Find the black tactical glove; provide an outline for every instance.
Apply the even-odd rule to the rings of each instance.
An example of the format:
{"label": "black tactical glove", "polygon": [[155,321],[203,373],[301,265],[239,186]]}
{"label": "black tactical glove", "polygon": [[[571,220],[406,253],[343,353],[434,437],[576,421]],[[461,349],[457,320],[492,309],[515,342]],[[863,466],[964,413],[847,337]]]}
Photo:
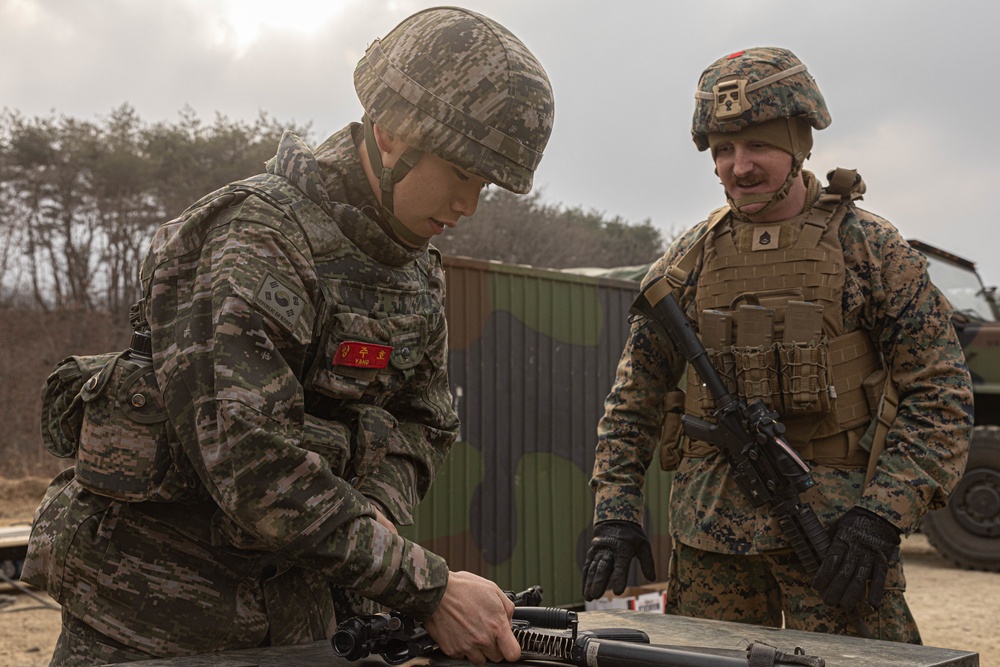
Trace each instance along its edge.
{"label": "black tactical glove", "polygon": [[899,557],[900,532],[894,525],[870,511],[855,506],[839,520],[830,548],[813,580],[813,587],[822,592],[825,604],[851,610],[863,599],[875,610],[880,606],[889,565]]}
{"label": "black tactical glove", "polygon": [[638,558],[643,575],[651,581],[655,581],[655,572],[654,561],[650,545],[642,527],[634,522],[621,520],[608,520],[595,523],[594,536],[587,554],[582,571],[583,581],[583,593],[586,600],[592,600],[601,597],[607,589],[610,581],[615,594],[621,594],[626,588],[629,568],[633,558]]}

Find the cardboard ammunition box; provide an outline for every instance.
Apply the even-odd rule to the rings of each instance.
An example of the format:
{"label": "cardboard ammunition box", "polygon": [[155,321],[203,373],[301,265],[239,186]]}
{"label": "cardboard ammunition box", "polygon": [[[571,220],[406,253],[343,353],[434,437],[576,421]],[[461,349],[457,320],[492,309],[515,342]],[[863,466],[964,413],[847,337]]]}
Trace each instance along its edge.
{"label": "cardboard ammunition box", "polygon": [[613,609],[620,609],[649,612],[663,614],[666,609],[666,582],[629,587],[620,595],[615,595],[610,591],[606,592],[604,596],[595,600],[585,602],[585,611],[595,611]]}

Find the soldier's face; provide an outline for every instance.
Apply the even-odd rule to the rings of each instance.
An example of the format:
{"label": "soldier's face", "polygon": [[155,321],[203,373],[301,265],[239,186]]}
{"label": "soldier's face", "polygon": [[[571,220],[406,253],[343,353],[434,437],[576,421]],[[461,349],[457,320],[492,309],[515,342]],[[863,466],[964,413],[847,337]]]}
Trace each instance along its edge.
{"label": "soldier's face", "polygon": [[[734,201],[752,195],[775,192],[781,188],[792,168],[792,155],[767,143],[751,140],[734,140],[718,144],[715,148],[715,162],[718,175],[727,192]],[[792,202],[793,197],[788,197],[766,213],[767,220],[757,220],[753,215],[763,209],[767,201],[742,206],[740,210],[755,222],[777,221],[788,219],[801,212],[804,201]]]}
{"label": "soldier's face", "polygon": [[412,232],[424,237],[432,237],[443,233],[445,229],[455,227],[462,216],[470,216],[475,213],[481,193],[487,184],[486,180],[430,153],[424,153],[413,167],[393,188],[394,213],[403,225]]}

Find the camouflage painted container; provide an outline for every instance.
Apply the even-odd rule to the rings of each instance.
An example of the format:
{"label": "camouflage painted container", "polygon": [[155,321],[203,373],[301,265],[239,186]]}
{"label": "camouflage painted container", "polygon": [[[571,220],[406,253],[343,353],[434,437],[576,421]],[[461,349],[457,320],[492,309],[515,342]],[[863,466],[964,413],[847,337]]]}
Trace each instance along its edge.
{"label": "camouflage painted container", "polygon": [[[510,591],[536,584],[543,586],[546,605],[582,605],[580,569],[592,532],[593,497],[588,484],[593,466],[597,424],[628,332],[628,309],[638,289],[638,283],[471,259],[445,257],[452,390],[462,422],[460,441],[415,516],[415,525],[401,532],[445,557],[453,570],[467,570],[486,576]],[[653,465],[647,481],[647,530],[651,537],[659,571],[666,572],[670,546],[666,507],[670,477]]]}

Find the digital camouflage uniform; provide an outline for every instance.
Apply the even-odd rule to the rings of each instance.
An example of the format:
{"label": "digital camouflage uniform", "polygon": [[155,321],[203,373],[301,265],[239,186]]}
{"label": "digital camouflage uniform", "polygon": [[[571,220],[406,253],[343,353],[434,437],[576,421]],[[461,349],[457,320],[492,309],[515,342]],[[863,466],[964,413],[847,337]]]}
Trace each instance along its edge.
{"label": "digital camouflage uniform", "polygon": [[[377,523],[376,508],[396,525],[406,525],[455,441],[459,426],[448,383],[443,271],[439,255],[424,238],[408,232],[393,211],[393,188],[427,151],[514,193],[528,192],[554,120],[552,90],[542,66],[514,35],[486,16],[446,6],[419,11],[370,44],[353,75],[366,122],[346,127],[312,152],[294,135],[285,134],[265,173],[215,191],[158,230],[142,266],[143,299],[133,314],[133,347],[125,354],[67,358],[43,388],[43,441],[58,456],[75,457],[75,466],[55,479],[36,515],[23,580],[47,589],[64,607],[64,626],[52,663],[81,665],[327,639],[341,616],[373,611],[374,601],[423,621],[434,612],[445,592],[449,571],[443,559]],[[371,122],[409,147],[391,168],[384,167]],[[366,150],[382,198],[376,198],[358,153]]]}
{"label": "digital camouflage uniform", "polygon": [[[601,422],[592,485],[596,493],[595,521],[622,520],[643,524],[643,479],[659,445],[661,466],[675,470],[668,513],[675,547],[670,566],[669,605],[673,613],[777,626],[784,620],[786,627],[843,634],[857,633],[846,614],[825,604],[766,506],[755,509],[735,484],[730,468],[716,449],[684,439],[660,443],[668,391],[678,387],[687,363],[679,350],[638,314],[632,318],[631,330]],[[800,495],[828,529],[854,505],[872,511],[906,534],[916,529],[923,514],[943,505],[963,473],[972,423],[972,387],[961,349],[950,320],[951,305],[929,281],[923,256],[911,248],[888,221],[850,204],[836,234],[843,252],[844,279],[840,301],[844,332],[865,331],[890,371],[901,401],[870,484],[864,485],[867,455],[836,460],[810,458],[807,442],[791,442],[808,460],[816,484]],[[905,585],[900,562],[890,567],[881,608],[864,618],[874,638],[919,642],[919,635],[902,595]],[[684,233],[650,269],[642,285],[666,273],[708,229],[707,220]],[[702,248],[679,296],[686,316],[697,325],[702,308],[697,290],[706,251]],[[713,232],[723,228],[735,239],[754,225],[730,213]],[[817,180],[809,172],[801,172],[807,187],[806,214],[821,195]],[[829,123],[821,97],[814,127],[823,128]],[[869,446],[874,423],[857,428],[853,441],[867,430]],[[746,116],[736,116],[732,132],[747,127]],[[801,234],[802,215],[784,233]],[[695,133],[700,149],[708,148],[707,138]],[[754,252],[747,243],[739,246],[739,253]],[[785,104],[775,92],[774,107]],[[795,157],[799,167],[808,150]]]}
{"label": "digital camouflage uniform", "polygon": [[[293,135],[286,134],[267,172],[288,180],[309,197],[295,202],[297,222],[258,196],[235,197],[221,213],[162,226],[142,267],[158,382],[182,450],[175,459],[172,502],[124,503],[87,492],[68,472],[55,481],[38,513],[24,578],[29,581],[61,566],[61,582],[45,582],[68,613],[116,641],[150,655],[163,656],[327,638],[336,622],[330,585],[349,589],[421,619],[434,609],[444,591],[448,569],[441,558],[383,528],[373,520],[373,502],[394,522],[405,525],[456,437],[458,425],[447,382],[442,270],[434,250],[405,250],[369,217],[375,203],[355,151],[360,125],[333,135],[314,155]],[[384,456],[354,489],[350,482],[363,454],[351,451],[352,404],[381,406],[399,422],[388,436]],[[393,350],[382,369],[337,365],[336,354],[350,348],[351,341],[370,342]],[[276,315],[266,300],[282,289],[297,305]]]}

